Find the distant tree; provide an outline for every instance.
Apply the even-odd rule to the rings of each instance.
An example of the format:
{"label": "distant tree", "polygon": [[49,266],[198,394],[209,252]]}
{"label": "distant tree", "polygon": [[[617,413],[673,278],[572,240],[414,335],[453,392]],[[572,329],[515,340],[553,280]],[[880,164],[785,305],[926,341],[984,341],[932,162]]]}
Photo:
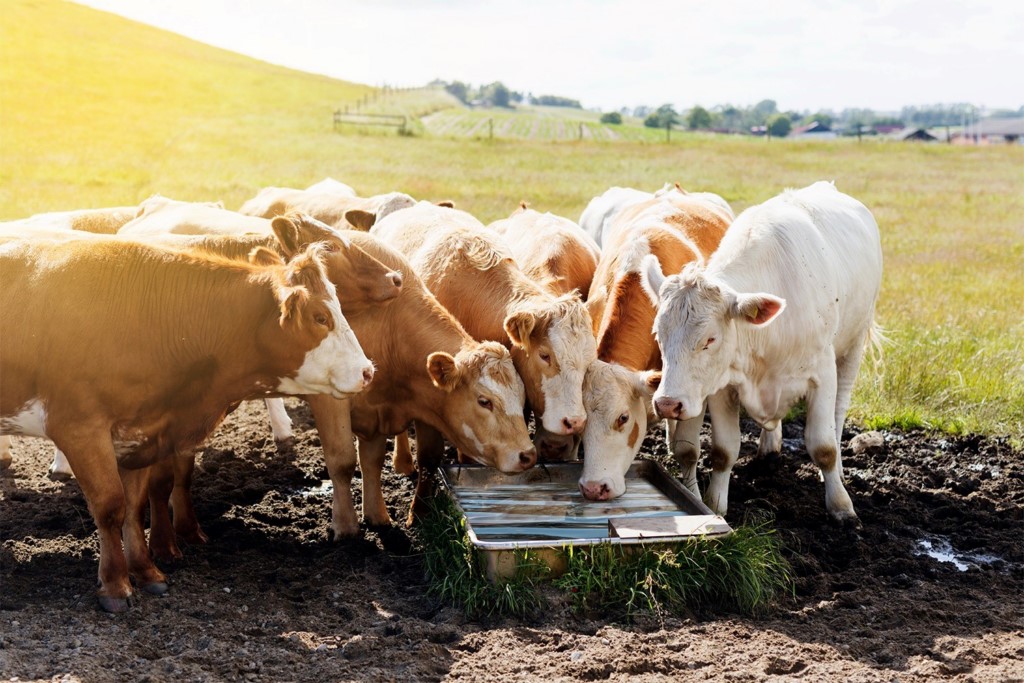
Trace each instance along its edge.
{"label": "distant tree", "polygon": [[645,127],[653,128],[657,128],[661,127],[661,120],[660,116],[656,112],[652,112],[645,117],[644,122]]}
{"label": "distant tree", "polygon": [[607,124],[617,125],[621,124],[623,120],[622,115],[618,112],[613,111],[605,113],[600,117],[600,122]]}
{"label": "distant tree", "polygon": [[712,118],[710,112],[699,105],[694,107],[687,113],[686,122],[688,129],[692,130],[703,129],[711,128]]}
{"label": "distant tree", "polygon": [[510,91],[509,96],[510,101],[514,103],[522,103],[524,100],[524,96],[522,92],[516,91]]}
{"label": "distant tree", "polygon": [[460,81],[454,81],[445,85],[445,90],[464,103],[468,103],[470,99],[470,87],[466,84]]}
{"label": "distant tree", "polygon": [[570,98],[552,95],[542,95],[532,99],[531,103],[536,105],[562,107],[577,108],[582,109],[582,105],[579,101]]}
{"label": "distant tree", "polygon": [[488,86],[486,99],[489,99],[494,106],[506,108],[510,107],[510,91],[502,82],[496,82]]}
{"label": "distant tree", "polygon": [[834,119],[831,113],[822,111],[801,118],[801,124],[808,125],[816,121],[822,125],[830,127],[832,126]]}
{"label": "distant tree", "polygon": [[769,134],[774,137],[784,137],[788,135],[792,128],[792,124],[788,116],[776,113],[772,115],[767,119],[766,124]]}
{"label": "distant tree", "polygon": [[644,118],[648,116],[652,111],[650,107],[641,105],[636,107],[632,110],[632,115],[637,118]]}
{"label": "distant tree", "polygon": [[655,128],[665,128],[680,123],[679,115],[671,104],[664,104],[645,118],[644,123],[645,126]]}
{"label": "distant tree", "polygon": [[760,122],[765,122],[769,117],[778,112],[777,103],[773,100],[766,100],[759,101],[753,108],[753,114],[758,118]]}

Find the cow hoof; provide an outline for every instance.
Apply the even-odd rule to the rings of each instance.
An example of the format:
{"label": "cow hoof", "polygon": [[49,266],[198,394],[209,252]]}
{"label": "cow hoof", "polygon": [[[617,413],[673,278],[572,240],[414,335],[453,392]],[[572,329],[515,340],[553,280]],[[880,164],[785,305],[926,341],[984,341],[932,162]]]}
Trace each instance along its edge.
{"label": "cow hoof", "polygon": [[293,436],[288,436],[281,439],[275,439],[275,445],[279,453],[287,453],[292,451],[297,441],[296,437],[292,435]]}
{"label": "cow hoof", "polygon": [[359,536],[359,529],[357,528],[352,531],[337,531],[332,527],[328,527],[327,532],[328,541],[332,543],[338,543],[355,539]]}
{"label": "cow hoof", "polygon": [[98,597],[100,606],[104,611],[111,613],[123,613],[128,611],[130,606],[130,602],[129,598],[116,598],[102,595]]}
{"label": "cow hoof", "polygon": [[165,582],[154,582],[152,583],[141,586],[141,590],[151,595],[160,596],[164,595],[168,589],[168,584]]}
{"label": "cow hoof", "polygon": [[859,530],[863,528],[861,521],[855,513],[849,512],[840,512],[838,513],[832,513],[831,518],[833,522],[845,530],[850,531]]}
{"label": "cow hoof", "polygon": [[70,481],[73,477],[74,474],[50,470],[48,473],[48,477],[51,481],[60,482],[65,482]]}

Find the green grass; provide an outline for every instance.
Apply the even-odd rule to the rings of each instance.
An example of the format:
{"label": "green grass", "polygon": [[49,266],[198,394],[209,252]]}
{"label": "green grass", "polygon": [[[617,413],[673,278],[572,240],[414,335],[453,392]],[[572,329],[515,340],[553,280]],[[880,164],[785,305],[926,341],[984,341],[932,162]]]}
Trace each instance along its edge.
{"label": "green grass", "polygon": [[[597,114],[549,107],[508,114],[500,125],[536,139],[481,139],[481,112],[445,107],[445,93],[381,93],[369,106],[407,111],[438,111],[409,138],[390,130],[332,131],[332,111],[378,93],[375,89],[269,65],[83,7],[49,0],[8,0],[0,27],[0,219],[13,219],[44,211],[135,204],[154,192],[188,200],[221,200],[234,209],[266,185],[304,186],[331,175],[367,195],[399,189],[424,200],[450,199],[485,222],[509,215],[523,199],[539,210],[577,218],[589,199],[615,184],[653,189],[678,180],[686,189],[718,192],[740,210],[789,188],[828,178],[872,209],[881,227],[885,270],[877,317],[891,340],[877,378],[864,368],[854,394],[850,420],[863,425],[916,425],[943,430],[1007,435],[1024,441],[1024,266],[1024,146],[965,147],[872,141],[785,141],[679,133],[666,145],[662,133],[631,124],[644,139],[575,140],[579,119],[597,126]],[[459,126],[477,126],[474,133],[431,132],[435,116],[471,117]]]}
{"label": "green grass", "polygon": [[[650,547],[601,545],[566,549],[568,570],[553,582],[554,588],[569,597],[575,611],[601,614],[605,618],[628,620],[641,615],[663,616],[670,613],[734,611],[745,614],[760,614],[772,609],[779,597],[793,592],[789,565],[782,555],[782,545],[767,519],[753,524],[744,524],[725,538],[696,538],[674,550],[658,550]],[[473,618],[495,615],[525,617],[535,615],[547,604],[542,589],[549,570],[528,551],[517,551],[517,570],[513,578],[493,584],[487,577],[484,564],[466,535],[465,520],[448,497],[441,494],[434,499],[430,513],[416,529],[418,541],[423,546],[431,593],[459,606]]]}

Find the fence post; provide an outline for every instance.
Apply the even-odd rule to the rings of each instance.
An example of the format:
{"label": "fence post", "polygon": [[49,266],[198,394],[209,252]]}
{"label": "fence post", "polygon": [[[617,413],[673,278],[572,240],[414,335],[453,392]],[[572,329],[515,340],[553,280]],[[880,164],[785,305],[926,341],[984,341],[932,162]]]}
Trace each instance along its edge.
{"label": "fence post", "polygon": [[492,142],[493,140],[493,118],[489,118],[488,120],[489,130],[489,138]]}
{"label": "fence post", "polygon": [[579,124],[579,140],[582,141],[584,133],[583,130],[583,124],[581,121]]}

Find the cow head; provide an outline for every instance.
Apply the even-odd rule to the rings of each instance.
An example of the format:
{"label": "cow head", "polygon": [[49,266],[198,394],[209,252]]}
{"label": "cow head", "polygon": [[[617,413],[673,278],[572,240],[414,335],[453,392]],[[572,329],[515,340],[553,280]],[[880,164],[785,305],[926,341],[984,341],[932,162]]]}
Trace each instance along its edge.
{"label": "cow head", "polygon": [[687,265],[679,274],[665,278],[657,258],[645,257],[642,274],[645,288],[658,305],[654,328],[663,359],[663,380],[654,397],[654,409],[660,417],[684,420],[700,415],[705,398],[725,387],[729,382],[730,367],[738,353],[737,337],[738,326],[760,327],[769,324],[784,309],[785,301],[779,297],[763,293],[750,294],[738,293],[726,284],[706,275],[702,268],[694,264]]}
{"label": "cow head", "polygon": [[291,394],[329,394],[337,398],[345,398],[364,389],[373,377],[373,365],[366,357],[342,312],[333,284],[327,280],[322,263],[326,247],[318,243],[312,245],[285,264],[275,252],[265,248],[256,248],[250,257],[251,261],[266,268],[268,274],[274,281],[279,314],[275,325],[266,326],[258,336],[257,345],[270,358],[294,358],[291,371],[280,377],[274,391]]}
{"label": "cow head", "polygon": [[455,356],[442,352],[431,353],[426,367],[434,384],[446,393],[441,411],[447,428],[447,437],[466,455],[482,464],[495,467],[505,473],[516,473],[532,467],[536,461],[536,451],[531,441],[523,415],[525,396],[523,384],[516,372],[508,351],[501,345],[494,342],[483,342],[462,349]]}
{"label": "cow head", "polygon": [[581,433],[586,423],[586,415],[582,401],[582,388],[584,375],[589,364],[596,359],[596,344],[593,336],[591,318],[580,298],[574,292],[542,305],[531,304],[508,316],[504,322],[504,328],[513,345],[512,352],[516,367],[524,381],[528,398],[535,415],[540,418],[544,429],[551,433],[564,435]]}
{"label": "cow head", "polygon": [[337,287],[339,302],[346,309],[372,302],[383,302],[394,298],[400,294],[403,281],[402,274],[392,270],[349,240],[342,231],[335,230],[318,220],[303,214],[292,213],[272,219],[271,226],[286,257],[290,258],[309,245],[318,242],[323,243],[324,263],[327,276]]}
{"label": "cow head", "polygon": [[584,383],[583,397],[587,412],[587,427],[583,435],[585,455],[579,486],[583,496],[591,500],[609,500],[625,493],[625,475],[641,447],[649,423],[654,417],[651,411],[651,400],[660,380],[660,373],[653,371],[639,372],[598,360],[589,366]]}

